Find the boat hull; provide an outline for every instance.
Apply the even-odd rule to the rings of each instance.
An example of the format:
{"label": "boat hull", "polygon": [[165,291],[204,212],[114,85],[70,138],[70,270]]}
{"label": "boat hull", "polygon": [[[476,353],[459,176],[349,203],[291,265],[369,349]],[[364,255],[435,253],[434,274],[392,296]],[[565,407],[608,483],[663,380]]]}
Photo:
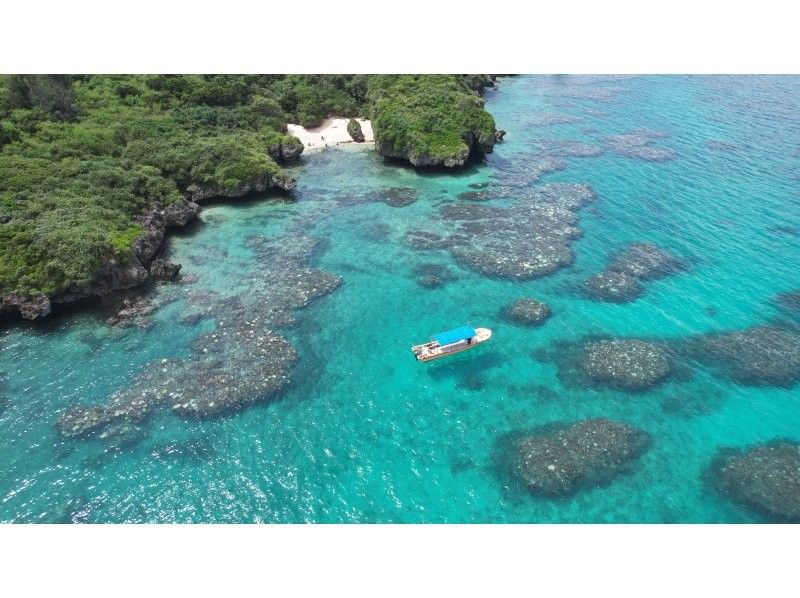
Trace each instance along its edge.
{"label": "boat hull", "polygon": [[461,341],[449,345],[441,346],[434,341],[419,345],[412,346],[411,349],[414,354],[417,361],[425,362],[434,360],[472,349],[484,343],[490,339],[492,334],[491,330],[486,328],[475,328],[476,335],[469,340],[469,342]]}

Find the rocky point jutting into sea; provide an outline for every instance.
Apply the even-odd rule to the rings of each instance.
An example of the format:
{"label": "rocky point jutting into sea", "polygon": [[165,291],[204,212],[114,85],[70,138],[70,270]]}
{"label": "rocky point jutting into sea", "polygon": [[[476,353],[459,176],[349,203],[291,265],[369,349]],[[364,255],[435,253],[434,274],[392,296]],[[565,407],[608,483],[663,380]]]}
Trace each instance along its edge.
{"label": "rocky point jutting into sea", "polygon": [[[795,231],[798,126],[794,106],[800,87],[796,77],[502,77],[484,92],[485,108],[505,135],[492,151],[451,170],[385,160],[366,143],[303,152],[281,136],[264,139],[195,124],[201,153],[283,143],[281,173],[297,182],[290,192],[272,189],[223,200],[176,194],[142,162],[68,166],[77,186],[112,180],[120,197],[142,188],[166,202],[140,230],[113,219],[120,247],[135,236],[140,276],[155,280],[35,319],[6,318],[0,336],[0,522],[796,522],[797,444],[800,440],[800,323],[796,310],[798,247]],[[473,350],[428,364],[416,363],[408,347],[464,323],[492,328],[492,340]],[[61,224],[73,194],[33,194],[52,214],[48,241],[61,248]],[[190,136],[134,156],[149,163],[182,156],[198,140]],[[195,107],[172,114],[176,128],[200,113],[217,125],[230,121],[232,108]],[[276,107],[264,98],[233,111],[245,123]],[[0,223],[10,228],[26,214],[1,205]],[[119,131],[130,155],[146,129]],[[117,92],[99,85],[78,91],[101,100]],[[164,93],[144,86],[141,95]]]}

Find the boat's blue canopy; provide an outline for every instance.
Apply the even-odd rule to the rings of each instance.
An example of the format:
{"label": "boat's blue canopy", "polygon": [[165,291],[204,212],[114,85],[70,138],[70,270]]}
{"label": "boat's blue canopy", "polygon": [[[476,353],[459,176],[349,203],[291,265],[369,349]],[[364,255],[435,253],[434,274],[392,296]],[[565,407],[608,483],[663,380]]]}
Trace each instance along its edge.
{"label": "boat's blue canopy", "polygon": [[476,335],[476,332],[474,328],[470,326],[464,326],[434,335],[433,338],[441,345],[446,345],[470,338]]}

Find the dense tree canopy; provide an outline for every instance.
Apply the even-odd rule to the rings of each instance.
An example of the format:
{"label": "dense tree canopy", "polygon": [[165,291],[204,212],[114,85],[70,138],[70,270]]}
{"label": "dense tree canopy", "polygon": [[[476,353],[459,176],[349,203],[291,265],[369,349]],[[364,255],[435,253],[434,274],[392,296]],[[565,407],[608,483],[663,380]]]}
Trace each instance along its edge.
{"label": "dense tree canopy", "polygon": [[90,280],[105,257],[125,259],[141,228],[137,220],[146,210],[174,202],[193,185],[226,190],[259,177],[279,175],[283,148],[292,146],[297,154],[299,141],[286,135],[286,122],[314,126],[330,115],[373,117],[379,134],[405,151],[443,155],[463,147],[472,134],[493,134],[493,123],[476,91],[486,77],[460,76],[279,75],[13,75],[0,78],[0,294],[50,295]]}

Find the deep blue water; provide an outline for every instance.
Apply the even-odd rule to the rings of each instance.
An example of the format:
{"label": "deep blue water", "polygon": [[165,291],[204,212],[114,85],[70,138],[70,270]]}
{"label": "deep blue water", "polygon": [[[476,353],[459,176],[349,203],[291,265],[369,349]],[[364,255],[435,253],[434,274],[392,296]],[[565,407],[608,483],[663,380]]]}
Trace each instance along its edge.
{"label": "deep blue water", "polygon": [[[527,77],[506,78],[487,97],[487,106],[508,136],[487,159],[460,172],[421,172],[383,161],[364,148],[331,149],[303,157],[294,203],[273,195],[206,207],[200,225],[170,239],[167,254],[198,282],[160,285],[148,293],[156,308],[150,326],[111,327],[104,313],[85,311],[36,324],[8,324],[0,333],[0,360],[5,400],[0,417],[0,520],[22,522],[762,522],[761,515],[730,500],[708,482],[708,468],[720,447],[743,447],[777,438],[800,440],[800,392],[796,386],[743,385],[693,360],[680,363],[682,372],[648,392],[632,393],[576,383],[541,355],[591,336],[644,337],[675,342],[714,331],[741,329],[787,317],[775,304],[776,294],[800,288],[800,141],[800,77]],[[252,239],[284,237],[276,252],[288,251],[302,234],[319,241],[307,265],[342,277],[339,289],[295,311],[296,325],[280,331],[300,353],[290,386],[279,396],[223,418],[182,419],[161,408],[140,424],[130,442],[98,438],[64,439],[55,425],[64,409],[102,403],[151,364],[170,357],[193,359],[192,341],[224,319],[223,298],[238,297],[257,312],[274,301],[274,289],[263,280],[264,259]],[[525,281],[488,277],[455,261],[448,250],[420,251],[403,241],[407,230],[424,229],[449,234],[458,223],[441,217],[442,206],[472,202],[457,196],[484,182],[490,190],[510,182],[526,187],[556,182],[587,183],[597,198],[578,214],[582,237],[573,242],[574,263],[549,276]],[[651,435],[651,449],[624,474],[560,500],[514,492],[496,465],[495,445],[503,433],[593,417],[607,417],[637,426]],[[598,303],[581,292],[581,282],[607,265],[611,253],[634,241],[649,241],[687,260],[685,272],[646,283],[644,296],[628,304]],[[407,348],[435,333],[467,322],[492,328],[495,335],[487,347],[432,364],[416,364]],[[546,301],[554,315],[538,329],[513,326],[499,315],[506,305],[525,295]],[[642,159],[609,143],[608,137],[645,131],[663,160]],[[370,191],[389,187],[412,188],[420,199],[401,208],[362,199]],[[591,146],[586,157],[561,156],[563,168],[533,181],[531,174],[543,155],[562,154],[577,142]],[[445,267],[453,277],[442,288],[424,289],[416,280],[421,265]],[[210,308],[210,316],[197,322],[180,318],[189,311]],[[478,205],[515,205],[509,193]]]}

